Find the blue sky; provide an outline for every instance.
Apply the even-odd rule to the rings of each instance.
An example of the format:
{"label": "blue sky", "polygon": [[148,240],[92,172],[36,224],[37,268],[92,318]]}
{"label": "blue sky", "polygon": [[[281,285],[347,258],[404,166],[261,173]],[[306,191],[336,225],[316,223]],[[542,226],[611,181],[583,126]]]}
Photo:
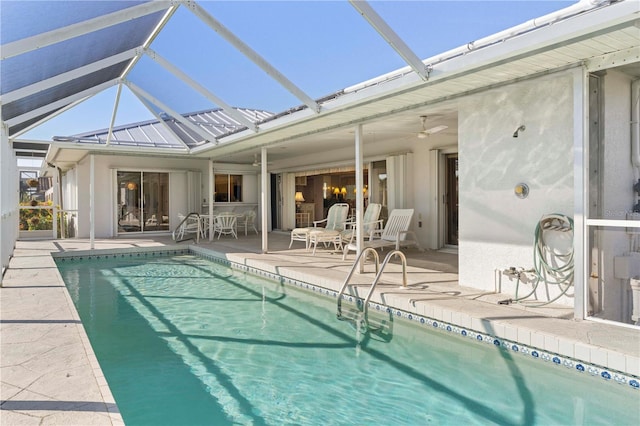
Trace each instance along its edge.
{"label": "blue sky", "polygon": [[[347,1],[199,1],[207,11],[304,91],[313,98],[319,98],[349,86],[406,66],[402,60]],[[301,104],[298,100],[183,7],[180,8],[151,47],[230,105],[279,112]],[[371,5],[421,59],[425,59],[570,5],[576,1],[473,1],[371,1]],[[116,92],[115,88],[100,94],[25,134],[20,138],[49,139],[53,136],[71,135],[109,127]],[[216,107],[210,102],[174,77],[149,58],[142,58],[130,76],[130,80],[155,96],[176,111],[183,113]],[[123,91],[115,125],[119,125],[154,118],[128,90]]]}

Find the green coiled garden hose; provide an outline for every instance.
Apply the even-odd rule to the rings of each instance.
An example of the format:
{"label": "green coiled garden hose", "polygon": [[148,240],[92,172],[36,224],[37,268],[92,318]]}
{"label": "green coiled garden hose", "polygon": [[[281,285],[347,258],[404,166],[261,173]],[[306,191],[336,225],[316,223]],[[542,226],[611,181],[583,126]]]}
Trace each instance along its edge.
{"label": "green coiled garden hose", "polygon": [[[522,297],[518,296],[520,280],[519,273],[517,279],[514,302],[524,303],[528,306],[535,307],[545,306],[556,301],[565,294],[573,286],[574,270],[574,255],[573,244],[564,252],[555,251],[546,243],[544,235],[545,231],[568,232],[573,233],[573,219],[563,214],[550,214],[544,216],[538,223],[535,230],[534,247],[534,267],[532,273],[535,275],[531,292]],[[540,283],[545,283],[548,296],[548,286],[557,286],[560,290],[559,294],[543,302],[526,302],[527,299],[535,294]]]}

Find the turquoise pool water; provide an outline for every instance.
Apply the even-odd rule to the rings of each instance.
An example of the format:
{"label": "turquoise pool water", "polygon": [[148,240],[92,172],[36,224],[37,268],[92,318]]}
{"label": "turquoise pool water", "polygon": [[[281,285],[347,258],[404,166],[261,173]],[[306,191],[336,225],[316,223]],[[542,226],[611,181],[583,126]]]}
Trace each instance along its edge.
{"label": "turquoise pool water", "polygon": [[336,320],[336,300],[240,272],[189,254],[169,257],[101,259],[58,261],[59,267],[126,424],[131,425],[214,425],[237,424],[274,425],[424,425],[428,424],[573,425],[640,425],[639,393],[617,384],[555,366],[547,367],[524,356],[394,318],[381,317],[386,323],[386,333],[362,336],[349,322]]}

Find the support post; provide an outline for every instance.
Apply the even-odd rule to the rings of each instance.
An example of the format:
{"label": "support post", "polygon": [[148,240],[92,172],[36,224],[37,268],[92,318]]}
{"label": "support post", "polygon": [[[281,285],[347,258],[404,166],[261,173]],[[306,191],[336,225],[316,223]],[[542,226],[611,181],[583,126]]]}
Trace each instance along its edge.
{"label": "support post", "polygon": [[587,206],[588,182],[588,174],[587,169],[589,154],[588,150],[589,118],[588,85],[589,81],[587,69],[583,66],[574,71],[573,96],[574,111],[573,115],[574,131],[573,149],[574,157],[574,274],[574,318],[580,320],[585,319],[587,315],[588,286],[586,281],[587,273],[587,264],[589,244],[585,237],[588,235],[585,215],[588,210]]}
{"label": "support post", "polygon": [[261,218],[262,250],[263,254],[268,252],[268,223],[267,204],[268,196],[267,161],[267,151],[266,147],[262,147],[261,150]]}
{"label": "support post", "polygon": [[[363,185],[363,154],[362,150],[363,146],[363,128],[362,124],[357,124],[355,131],[355,158],[356,180],[356,238],[357,256],[359,256],[362,251],[363,245],[363,226],[362,228],[364,206]],[[362,261],[360,265],[364,265]]]}
{"label": "support post", "polygon": [[214,184],[213,161],[209,158],[208,165],[208,185],[209,187],[207,196],[208,202],[208,212],[209,218],[208,222],[209,226],[209,241],[213,241],[213,214],[214,192]]}
{"label": "support post", "polygon": [[90,216],[89,220],[90,224],[90,248],[92,251],[95,247],[95,165],[94,154],[90,154],[90,176],[89,189],[90,195],[89,202]]}

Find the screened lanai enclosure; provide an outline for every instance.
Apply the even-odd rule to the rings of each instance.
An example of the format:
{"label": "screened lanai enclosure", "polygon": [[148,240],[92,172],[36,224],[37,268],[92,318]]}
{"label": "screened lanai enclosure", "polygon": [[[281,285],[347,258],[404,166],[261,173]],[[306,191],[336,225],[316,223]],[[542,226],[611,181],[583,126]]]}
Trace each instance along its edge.
{"label": "screened lanai enclosure", "polygon": [[[543,280],[536,297],[574,308],[574,316],[632,327],[640,319],[640,268],[639,219],[640,145],[638,126],[640,17],[636,1],[583,1],[562,3],[540,2],[538,16],[516,15],[493,34],[473,33],[461,25],[451,37],[425,37],[425,22],[455,17],[459,2],[369,2],[49,1],[37,2],[5,1],[1,2],[1,103],[0,192],[1,200],[0,253],[3,269],[8,265],[18,238],[113,238],[136,235],[169,235],[190,211],[211,218],[219,211],[255,212],[260,238],[258,250],[267,253],[270,233],[307,225],[325,216],[332,203],[342,200],[360,225],[367,204],[380,202],[384,219],[395,209],[414,209],[410,228],[423,248],[458,253],[460,285],[515,295],[534,267],[534,253],[541,242],[535,231],[554,213],[568,219],[548,232],[565,232],[542,243],[545,250],[556,241],[568,272],[559,284]],[[505,2],[484,2],[481,6],[498,17]],[[365,238],[359,230],[355,241],[360,252]],[[331,35],[325,32],[327,15],[332,17]]]}

